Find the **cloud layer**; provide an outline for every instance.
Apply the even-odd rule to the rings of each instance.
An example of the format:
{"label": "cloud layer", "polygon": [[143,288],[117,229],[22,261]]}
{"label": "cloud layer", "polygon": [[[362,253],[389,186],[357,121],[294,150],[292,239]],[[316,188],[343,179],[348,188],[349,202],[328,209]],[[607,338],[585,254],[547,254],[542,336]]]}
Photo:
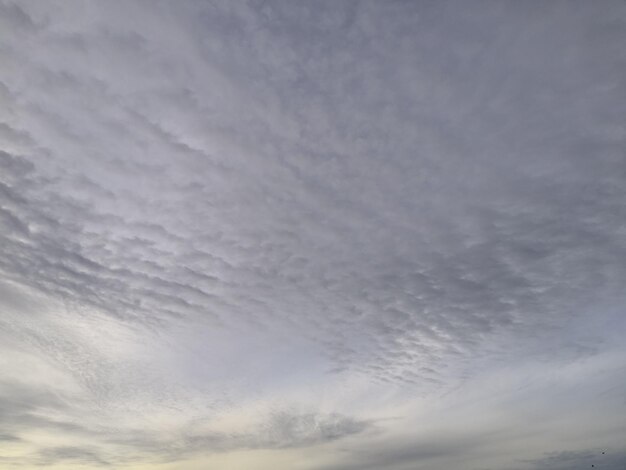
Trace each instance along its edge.
{"label": "cloud layer", "polygon": [[[463,397],[458,388],[492,371],[549,363],[555,367],[606,357],[605,370],[623,377],[619,339],[626,328],[622,311],[626,281],[626,169],[624,125],[626,10],[620,2],[472,5],[459,2],[324,2],[313,4],[285,2],[13,2],[1,2],[0,147],[0,271],[3,279],[0,333],[6,353],[0,407],[5,425],[0,441],[17,449],[12,463],[115,465],[170,461],[198,454],[260,449],[289,450],[377,438],[391,461],[368,458],[372,468],[412,466],[480,448],[490,433],[459,433],[458,443],[403,434],[393,443],[380,436],[393,426],[387,419],[407,406],[421,419],[409,397]],[[566,449],[536,449],[525,460],[533,465],[550,452],[570,452],[547,462],[556,469],[564,458],[589,451],[577,445]],[[367,468],[351,449],[335,461],[319,462],[319,468]],[[618,386],[602,378],[603,390],[623,409]],[[36,428],[73,437],[57,442],[36,434]],[[19,363],[40,371],[41,378],[23,377]]]}

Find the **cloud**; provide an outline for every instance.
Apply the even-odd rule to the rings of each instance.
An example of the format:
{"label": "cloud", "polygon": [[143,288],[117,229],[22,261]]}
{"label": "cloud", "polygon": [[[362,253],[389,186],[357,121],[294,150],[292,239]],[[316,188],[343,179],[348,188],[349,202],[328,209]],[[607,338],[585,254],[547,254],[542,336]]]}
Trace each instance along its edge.
{"label": "cloud", "polygon": [[[362,456],[357,462],[337,465],[328,468],[334,470],[344,470],[360,468],[393,468],[403,469],[425,464],[424,468],[429,468],[437,458],[444,458],[448,459],[465,455],[471,454],[472,448],[479,445],[480,438],[473,442],[449,440],[444,447],[439,440],[423,447],[412,445],[392,447],[387,447],[382,454],[376,453]],[[605,468],[611,470],[617,470],[623,468],[625,459],[624,452],[619,450],[605,451],[595,449],[580,451],[567,451],[547,453],[540,458],[523,461],[524,467],[515,466],[520,464],[510,460],[502,462],[500,467],[485,466],[472,468],[500,468],[562,470],[577,468]],[[462,461],[453,463],[452,465],[458,464]]]}
{"label": "cloud", "polygon": [[328,415],[322,415],[314,413],[294,414],[282,411],[272,415],[266,430],[267,440],[275,446],[282,447],[291,447],[312,445],[320,443],[335,441],[344,437],[360,433],[367,429],[372,424],[335,413]]}
{"label": "cloud", "polygon": [[149,453],[149,455],[161,455],[164,460],[178,459],[199,453],[214,452],[226,452],[251,449],[278,449],[308,447],[332,442],[361,433],[371,428],[373,424],[336,413],[328,414],[314,412],[298,413],[288,409],[263,416],[245,432],[222,432],[214,430],[194,430],[190,427],[176,439],[160,439],[156,434],[142,433],[135,433],[135,437],[127,441],[128,436],[117,437],[112,433],[109,437],[109,442],[119,445],[131,445]]}
{"label": "cloud", "polygon": [[110,464],[102,459],[97,452],[89,448],[75,447],[52,447],[43,449],[38,452],[39,461],[37,465],[43,466],[47,466],[61,462],[75,462],[98,466],[109,466]]}
{"label": "cloud", "polygon": [[592,465],[596,467],[610,470],[623,468],[626,463],[626,453],[619,451],[608,452],[595,449],[594,450],[578,451],[568,451],[551,453],[539,459],[526,461],[533,468],[551,470],[557,470],[575,468],[591,468]]}
{"label": "cloud", "polygon": [[[309,77],[314,77],[318,66],[308,65],[338,33],[322,39],[324,28],[338,28],[342,21],[325,18],[305,42],[287,46],[285,37],[261,11],[216,11],[235,22],[238,40],[228,47],[229,33],[208,32],[215,42],[210,52],[198,37],[209,12],[197,15],[180,45],[201,44],[174,56],[169,49],[159,51],[154,23],[161,22],[162,5],[131,33],[124,21],[112,29],[106,19],[119,11],[102,7],[97,16],[60,20],[70,13],[57,11],[60,23],[77,20],[75,33],[47,29],[44,22],[31,19],[40,29],[31,46],[33,59],[17,63],[5,83],[13,97],[20,93],[19,118],[7,124],[14,134],[29,135],[33,143],[23,154],[2,154],[7,175],[3,269],[9,277],[57,296],[65,296],[122,317],[150,324],[200,314],[215,323],[254,322],[272,329],[278,324],[314,332],[337,364],[391,381],[435,379],[416,371],[415,364],[426,362],[436,371],[449,356],[473,353],[497,331],[514,331],[526,338],[562,326],[599,299],[618,296],[626,274],[619,260],[625,252],[619,230],[624,192],[618,141],[583,130],[613,99],[602,87],[614,78],[590,67],[600,44],[583,42],[571,29],[581,25],[593,31],[597,24],[577,13],[563,20],[562,31],[548,30],[554,19],[510,18],[513,37],[512,53],[521,60],[520,74],[507,73],[512,64],[506,58],[488,75],[456,55],[456,38],[437,56],[419,38],[437,31],[382,37],[368,49],[358,39],[343,46],[353,57],[401,46],[389,60],[402,61],[414,39],[433,75],[449,60],[468,71],[470,85],[484,77],[503,90],[491,98],[475,91],[463,97],[467,83],[438,84],[416,63],[403,64],[398,71],[372,73],[336,113],[335,85],[352,73],[339,69],[318,83],[329,88],[322,94],[311,85],[290,89],[261,72],[271,54],[298,55]],[[248,37],[260,28],[269,42],[249,64],[250,73],[268,88],[262,101],[249,80],[233,72],[250,53]],[[372,112],[375,97],[391,111],[390,123],[367,123],[368,137],[359,138],[351,126]],[[524,56],[534,41],[519,33],[531,23],[555,42],[540,55]],[[308,128],[316,132],[315,113],[322,113],[344,137],[306,138]],[[367,14],[369,7],[341,10],[357,38],[367,37],[367,28],[356,19]],[[311,9],[269,8],[299,24],[316,24]],[[403,69],[423,85],[399,98],[387,88],[404,77]],[[496,19],[487,18],[486,36],[473,38],[472,47],[490,49],[489,34],[496,39]],[[208,72],[217,85],[229,90],[227,103],[197,81]],[[548,58],[571,38],[572,59],[555,65]],[[444,20],[471,35],[473,22],[458,13]],[[465,108],[477,107],[480,118],[471,126],[460,125]],[[163,75],[173,61],[186,65],[189,77]],[[414,101],[417,127],[398,121],[407,113],[406,100]],[[409,12],[385,8],[380,22],[400,20]],[[179,21],[190,20],[184,7],[171,23],[173,37],[181,36]],[[303,139],[296,140],[281,125],[293,116]],[[18,79],[26,74],[42,78],[28,90],[20,91]],[[577,106],[589,115],[584,124],[566,118]],[[283,92],[302,102],[303,116],[296,115]],[[434,12],[408,9],[420,24]],[[330,69],[341,53],[328,49],[324,56]],[[547,122],[562,136],[545,143]],[[444,105],[440,93],[455,93],[455,102]],[[577,95],[592,80],[597,93]],[[100,67],[85,68],[81,57],[89,50],[87,59]],[[509,110],[509,124],[500,123],[497,114]],[[123,82],[107,65],[124,68]],[[17,62],[17,43],[9,42],[9,53]],[[433,107],[444,114],[442,125],[429,110]],[[54,64],[42,55],[47,46],[56,58]],[[11,5],[14,15],[29,17],[19,6]],[[544,94],[559,105],[546,104],[536,96]],[[249,117],[240,121],[242,106],[248,107]],[[606,38],[611,45],[619,36],[618,30]],[[221,125],[208,116],[221,112]],[[126,87],[141,82],[144,92]],[[545,75],[546,85],[530,85]],[[37,149],[49,155],[43,164]],[[568,74],[567,88],[558,80]]]}
{"label": "cloud", "polygon": [[[550,361],[559,366],[619,347],[626,272],[623,221],[626,217],[626,182],[622,109],[625,30],[623,4],[608,1],[596,4],[501,5],[485,10],[454,3],[348,2],[311,5],[279,1],[221,4],[130,1],[126,2],[2,2],[0,101],[0,268],[3,309],[0,325],[6,351],[69,383],[58,395],[28,391],[26,402],[9,412],[24,385],[12,365],[1,365],[12,374],[0,406],[15,423],[7,436],[41,424],[52,429],[59,421],[36,421],[43,399],[68,398],[56,413],[74,419],[95,410],[109,416],[101,428],[80,424],[108,439],[110,416],[121,417],[128,442],[165,443],[181,455],[194,449],[295,448],[320,445],[370,430],[370,417],[349,399],[333,400],[328,395],[351,396],[360,387],[421,396],[445,393],[498,364]],[[147,425],[147,436],[138,431],[141,413],[159,415],[179,431],[198,418],[201,430],[176,439],[159,437],[159,423]],[[251,409],[258,427],[226,433],[204,427],[239,408]],[[106,450],[71,446],[52,447],[42,458],[110,460]],[[290,412],[302,395],[308,398],[307,412]],[[399,452],[409,464],[430,452]]]}

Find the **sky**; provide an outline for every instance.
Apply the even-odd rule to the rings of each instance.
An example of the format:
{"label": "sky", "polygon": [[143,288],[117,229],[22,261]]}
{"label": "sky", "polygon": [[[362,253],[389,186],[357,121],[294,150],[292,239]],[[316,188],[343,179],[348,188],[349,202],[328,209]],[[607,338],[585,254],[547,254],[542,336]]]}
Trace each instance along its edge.
{"label": "sky", "polygon": [[626,4],[622,1],[319,1],[0,0],[0,469],[259,470],[559,470],[626,469]]}

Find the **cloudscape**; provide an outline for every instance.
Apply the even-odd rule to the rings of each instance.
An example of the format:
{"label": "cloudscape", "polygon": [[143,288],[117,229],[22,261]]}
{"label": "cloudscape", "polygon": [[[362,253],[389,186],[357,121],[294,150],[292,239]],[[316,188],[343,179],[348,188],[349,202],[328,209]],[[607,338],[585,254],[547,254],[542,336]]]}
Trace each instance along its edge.
{"label": "cloudscape", "polygon": [[0,0],[0,469],[261,470],[624,470],[626,463],[626,6],[623,1],[486,1]]}

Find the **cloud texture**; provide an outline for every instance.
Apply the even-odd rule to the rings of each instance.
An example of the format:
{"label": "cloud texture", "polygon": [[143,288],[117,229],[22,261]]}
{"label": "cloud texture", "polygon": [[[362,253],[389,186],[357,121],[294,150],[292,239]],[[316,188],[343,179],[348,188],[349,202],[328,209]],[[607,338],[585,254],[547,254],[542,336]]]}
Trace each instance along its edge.
{"label": "cloud texture", "polygon": [[[137,1],[1,2],[0,141],[0,356],[0,411],[3,423],[0,444],[10,465],[165,466],[190,468],[203,458],[226,458],[226,468],[252,468],[246,456],[269,451],[286,468],[447,468],[457,457],[479,468],[568,468],[570,458],[586,463],[598,445],[610,447],[626,435],[624,386],[624,287],[626,283],[626,120],[622,104],[626,95],[626,10],[622,2],[314,2],[149,2]],[[579,425],[589,415],[607,416],[603,425],[591,425],[599,442],[582,445],[583,430],[541,445],[541,438],[563,425],[563,400],[573,406]],[[504,435],[505,456],[484,448],[497,431]],[[545,426],[524,422],[522,410],[544,410]],[[324,457],[316,460],[306,453],[321,448]],[[624,460],[612,454],[615,469]]]}

